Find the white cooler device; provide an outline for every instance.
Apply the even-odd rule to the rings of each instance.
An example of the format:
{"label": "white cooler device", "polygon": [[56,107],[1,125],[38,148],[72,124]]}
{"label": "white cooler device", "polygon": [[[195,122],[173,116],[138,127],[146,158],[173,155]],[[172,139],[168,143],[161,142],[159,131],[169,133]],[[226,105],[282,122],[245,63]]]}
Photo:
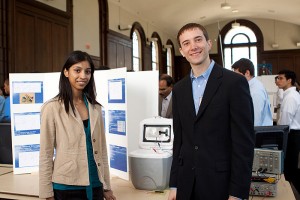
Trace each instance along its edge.
{"label": "white cooler device", "polygon": [[152,117],[154,118],[145,119],[140,122],[139,141],[139,145],[140,149],[138,149],[129,153],[129,163],[131,171],[131,180],[133,184],[136,189],[147,190],[163,190],[167,188],[169,183],[170,170],[172,161],[173,132],[172,124],[174,120],[160,117]]}

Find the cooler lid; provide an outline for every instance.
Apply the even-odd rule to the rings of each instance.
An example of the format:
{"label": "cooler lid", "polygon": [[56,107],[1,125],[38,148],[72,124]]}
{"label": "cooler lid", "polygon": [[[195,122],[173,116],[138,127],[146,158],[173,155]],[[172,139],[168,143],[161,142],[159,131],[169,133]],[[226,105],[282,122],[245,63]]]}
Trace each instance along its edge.
{"label": "cooler lid", "polygon": [[152,158],[159,159],[172,157],[172,151],[170,150],[153,150],[143,149],[140,149],[133,151],[129,153],[129,157],[136,158]]}
{"label": "cooler lid", "polygon": [[161,117],[155,117],[151,118],[145,119],[140,122],[140,131],[139,144],[140,148],[145,149],[172,149],[173,145],[173,127],[172,129],[173,123],[172,125],[173,121],[174,120]]}

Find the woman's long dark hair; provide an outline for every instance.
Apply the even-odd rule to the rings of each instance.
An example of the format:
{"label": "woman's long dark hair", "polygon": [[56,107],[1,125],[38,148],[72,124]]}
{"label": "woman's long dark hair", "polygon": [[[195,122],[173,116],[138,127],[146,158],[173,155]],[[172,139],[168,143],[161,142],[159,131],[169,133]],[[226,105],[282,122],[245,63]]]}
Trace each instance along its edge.
{"label": "woman's long dark hair", "polygon": [[69,70],[70,67],[75,64],[83,61],[87,61],[89,64],[91,68],[91,77],[88,84],[86,86],[83,90],[83,94],[87,97],[88,101],[93,105],[95,104],[99,104],[96,100],[96,91],[94,79],[94,76],[93,76],[95,68],[93,62],[91,58],[86,52],[78,51],[73,51],[69,56],[66,61],[62,69],[60,77],[59,86],[59,92],[57,96],[59,100],[63,102],[65,107],[65,111],[69,114],[69,105],[70,103],[73,112],[75,115],[75,107],[73,103],[73,96],[72,89],[70,83],[68,79],[64,74],[64,69]]}

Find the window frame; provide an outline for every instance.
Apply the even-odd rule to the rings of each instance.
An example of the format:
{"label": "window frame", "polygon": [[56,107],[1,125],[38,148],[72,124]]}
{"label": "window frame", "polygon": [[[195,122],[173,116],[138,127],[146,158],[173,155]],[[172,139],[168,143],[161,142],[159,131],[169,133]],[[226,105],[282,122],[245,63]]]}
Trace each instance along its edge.
{"label": "window frame", "polygon": [[[226,44],[224,43],[224,39],[227,33],[232,29],[231,24],[235,22],[241,23],[240,24],[241,26],[245,26],[252,30],[256,37],[257,57],[257,63],[260,63],[261,61],[261,54],[263,51],[263,46],[264,42],[263,39],[263,35],[259,27],[254,23],[248,20],[241,19],[237,19],[228,23],[224,26],[220,32],[219,37],[221,37],[222,44],[221,45],[218,41],[218,49],[219,55],[223,55],[222,54],[224,55],[219,58],[225,58],[224,52],[225,48],[232,48],[233,46],[238,47],[246,46],[245,45],[245,43],[241,43],[233,45],[234,44]],[[247,43],[250,47],[254,45],[254,43],[250,42],[252,43]],[[225,68],[225,66],[223,61],[223,65]],[[222,63],[222,60],[219,62]]]}
{"label": "window frame", "polygon": [[[130,38],[132,41],[133,32],[136,31],[139,33],[140,39],[140,52],[139,52],[141,56],[140,59],[140,63],[141,65],[139,67],[140,70],[138,71],[143,71],[144,69],[145,62],[144,58],[146,43],[146,38],[145,33],[143,28],[139,22],[134,22],[131,29],[130,34]],[[132,56],[132,64],[133,62],[133,55]],[[133,53],[133,49],[132,49],[132,53]],[[133,48],[133,46],[131,47]]]}

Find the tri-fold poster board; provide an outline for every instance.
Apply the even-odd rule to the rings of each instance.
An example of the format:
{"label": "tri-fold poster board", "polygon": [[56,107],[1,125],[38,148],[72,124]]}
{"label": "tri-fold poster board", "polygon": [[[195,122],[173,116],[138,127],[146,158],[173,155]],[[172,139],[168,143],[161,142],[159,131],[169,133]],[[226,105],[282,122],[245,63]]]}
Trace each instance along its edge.
{"label": "tri-fold poster board", "polygon": [[[126,68],[118,68],[109,70],[95,71],[94,75],[97,95],[97,100],[103,107],[104,124],[105,126],[110,168],[111,173],[124,179],[129,180],[129,175],[128,154],[132,151],[138,149],[139,127],[139,123],[144,119],[156,116],[158,115],[158,71],[127,72]],[[38,171],[39,165],[40,123],[40,111],[43,103],[54,97],[58,94],[60,72],[54,73],[11,73],[9,77],[10,82],[11,104],[11,123],[12,139],[13,161],[14,174],[30,173]]]}

